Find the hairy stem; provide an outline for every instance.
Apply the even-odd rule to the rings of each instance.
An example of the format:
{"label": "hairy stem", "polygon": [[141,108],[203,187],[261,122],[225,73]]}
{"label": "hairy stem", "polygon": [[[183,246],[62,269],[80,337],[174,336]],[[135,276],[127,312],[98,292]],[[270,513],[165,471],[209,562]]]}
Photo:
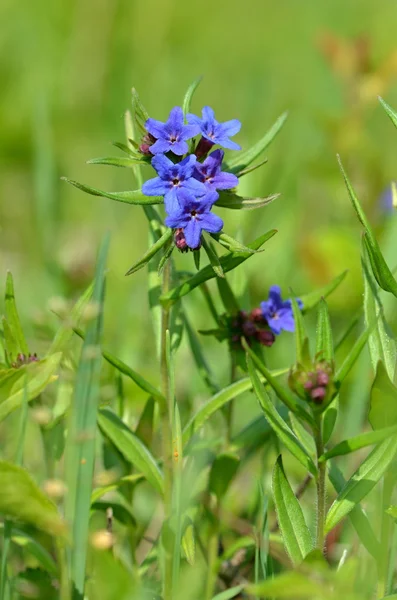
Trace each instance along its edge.
{"label": "hairy stem", "polygon": [[[164,521],[167,527],[170,521],[172,510],[172,468],[171,451],[172,447],[171,420],[172,408],[171,404],[170,389],[167,360],[167,331],[169,327],[169,309],[163,306],[161,317],[161,334],[160,357],[161,381],[162,392],[167,400],[166,406],[161,407],[161,423],[163,458],[164,484]],[[163,591],[164,600],[172,600],[173,557],[173,551],[168,546],[167,541],[164,545],[165,552],[164,593]],[[170,264],[168,263],[164,266],[163,276],[162,293],[165,294],[169,290],[170,284]]]}
{"label": "hairy stem", "polygon": [[[316,546],[322,553],[324,550],[324,534],[326,493],[325,489],[326,477],[326,462],[317,463],[318,471],[318,475],[316,484],[317,488],[317,529]],[[317,421],[317,429],[315,433],[315,438],[317,457],[318,458],[324,453],[324,447],[322,431],[322,417],[320,416]]]}

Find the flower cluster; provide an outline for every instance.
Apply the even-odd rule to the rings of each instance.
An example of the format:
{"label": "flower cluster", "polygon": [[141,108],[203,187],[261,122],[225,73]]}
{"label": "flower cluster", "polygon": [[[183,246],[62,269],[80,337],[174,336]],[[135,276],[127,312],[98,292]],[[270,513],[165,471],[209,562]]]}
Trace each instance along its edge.
{"label": "flower cluster", "polygon": [[15,369],[19,368],[30,363],[39,361],[39,359],[36,353],[26,355],[22,353],[19,353],[16,357],[15,361],[11,363],[11,367]]}
{"label": "flower cluster", "polygon": [[158,176],[144,183],[141,191],[148,196],[164,196],[166,215],[165,224],[175,230],[175,244],[181,251],[200,249],[202,230],[216,234],[222,230],[223,220],[212,212],[212,207],[219,197],[218,190],[232,189],[238,185],[238,178],[233,174],[222,171],[224,152],[219,148],[208,154],[215,144],[225,148],[237,150],[241,148],[229,138],[240,130],[241,124],[237,119],[220,124],[215,118],[214,111],[209,107],[205,107],[202,112],[202,118],[192,114],[187,114],[187,123],[184,122],[184,115],[181,107],[174,107],[165,123],[150,118],[145,122],[146,133],[140,146],[140,151],[144,154],[153,156],[151,163]]}
{"label": "flower cluster", "polygon": [[299,364],[295,369],[291,370],[289,377],[289,386],[298,396],[307,401],[312,402],[317,405],[327,404],[335,396],[336,390],[333,380],[334,366],[328,362],[324,360],[317,359],[308,369]]}

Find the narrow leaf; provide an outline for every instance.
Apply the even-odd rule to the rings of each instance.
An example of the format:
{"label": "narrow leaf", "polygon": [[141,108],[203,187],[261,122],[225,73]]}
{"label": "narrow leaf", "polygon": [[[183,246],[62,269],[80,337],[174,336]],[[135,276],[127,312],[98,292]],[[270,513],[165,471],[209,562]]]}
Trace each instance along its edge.
{"label": "narrow leaf", "polygon": [[327,513],[325,528],[327,532],[333,529],[341,519],[347,515],[373,488],[383,475],[393,460],[397,452],[397,436],[394,436],[384,441],[371,452],[343,488]]}
{"label": "narrow leaf", "polygon": [[[225,191],[221,191],[219,195],[219,199],[216,201],[215,206],[223,208],[238,210],[244,209],[247,210],[253,210],[267,205],[271,203],[275,200],[280,197],[280,194],[275,194],[265,197],[242,197],[234,193]],[[240,173],[239,176],[240,176],[245,173]]]}
{"label": "narrow leaf", "polygon": [[273,470],[272,487],[275,505],[280,529],[286,549],[294,565],[300,564],[303,560],[313,549],[313,541],[309,530],[306,524],[301,507],[286,477],[284,470],[281,456],[279,456]]}
{"label": "narrow leaf", "polygon": [[132,158],[122,157],[100,157],[92,159],[87,161],[87,164],[105,165],[126,168],[133,168],[137,165],[147,165],[149,161],[145,160],[140,160]]}
{"label": "narrow leaf", "polygon": [[323,599],[329,597],[329,592],[325,591],[323,582],[312,580],[306,574],[293,571],[289,571],[277,576],[273,579],[269,579],[254,585],[248,585],[245,592],[257,598],[262,598],[266,599],[271,598],[295,600],[311,600],[319,598]]}
{"label": "narrow leaf", "polygon": [[191,108],[191,104],[192,98],[195,92],[202,80],[202,76],[200,76],[192,82],[187,90],[187,91],[184,97],[182,106],[184,115],[186,118],[186,115],[190,112]]}
{"label": "narrow leaf", "polygon": [[299,462],[310,472],[314,475],[317,475],[317,470],[309,453],[304,447],[286,423],[281,417],[273,405],[263,385],[260,381],[257,375],[251,358],[247,356],[248,371],[252,381],[253,387],[259,401],[261,407],[269,424],[272,428],[280,440]]}
{"label": "narrow leaf", "polygon": [[[164,305],[169,305],[190,292],[204,282],[215,277],[215,275],[212,265],[207,265],[191,278],[169,292],[161,296],[161,300]],[[249,253],[240,252],[236,253],[231,253],[221,257],[220,259],[220,263],[224,273],[232,270],[247,260],[253,254]],[[252,250],[258,250],[261,246],[275,235],[276,230],[271,230],[258,238],[247,246]]]}
{"label": "narrow leaf", "polygon": [[217,284],[220,296],[225,309],[227,313],[231,316],[235,316],[240,312],[240,308],[237,300],[226,278],[221,279],[217,279]]}
{"label": "narrow leaf", "polygon": [[382,428],[375,431],[369,431],[349,439],[343,441],[339,443],[320,457],[318,461],[322,462],[334,457],[348,454],[365,447],[379,443],[387,439],[393,435],[397,434],[397,425]]}
{"label": "narrow leaf", "polygon": [[162,196],[146,196],[141,190],[117,192],[108,192],[93,188],[69,179],[63,176],[61,179],[81,190],[91,195],[96,196],[109,198],[113,200],[128,204],[143,205],[163,204],[164,200]]}
{"label": "narrow leaf", "polygon": [[216,393],[219,389],[219,387],[216,383],[210,367],[206,359],[197,335],[185,313],[183,317],[189,344],[196,366],[200,375],[204,382],[212,393]]}
{"label": "narrow leaf", "polygon": [[271,143],[283,126],[289,113],[284,112],[266,133],[257,143],[247,150],[238,154],[240,155],[228,162],[228,170],[238,175],[242,171],[248,167]]}
{"label": "narrow leaf", "polygon": [[237,597],[240,592],[244,589],[244,585],[239,585],[228,589],[218,594],[211,599],[214,600],[230,600]]}
{"label": "narrow leaf", "polygon": [[77,327],[87,305],[92,295],[93,286],[92,283],[77,301],[67,317],[63,322],[56,334],[47,354],[50,355],[60,351],[63,351],[73,336],[74,331],[73,327]]}
{"label": "narrow leaf", "polygon": [[167,228],[165,232],[160,239],[155,242],[148,250],[140,260],[136,263],[127,271],[126,275],[130,275],[138,271],[146,265],[156,253],[160,251],[163,246],[172,238],[173,234],[173,229]]}
{"label": "narrow leaf", "polygon": [[319,303],[318,314],[316,344],[316,354],[323,360],[325,360],[330,363],[334,360],[334,353],[332,333],[328,309],[327,304],[323,298]]}
{"label": "narrow leaf", "polygon": [[355,364],[367,342],[372,328],[368,328],[361,333],[359,337],[354,344],[348,355],[346,357],[343,363],[336,373],[335,376],[335,382],[338,387],[341,384]]}
{"label": "narrow leaf", "polygon": [[225,278],[224,273],[220,262],[218,257],[216,253],[210,244],[206,240],[204,236],[202,238],[202,244],[205,251],[216,276],[219,278]]}
{"label": "narrow leaf", "polygon": [[126,459],[138,469],[145,477],[150,484],[162,495],[164,486],[163,476],[153,456],[142,442],[113,412],[108,409],[101,409],[98,415],[98,424],[103,432],[111,441]]}
{"label": "narrow leaf", "polygon": [[25,469],[5,461],[0,461],[0,477],[1,483],[0,506],[0,513],[6,517],[35,527],[51,535],[58,536],[65,536],[66,532],[66,525],[52,501],[43,493]]}
{"label": "narrow leaf", "polygon": [[215,494],[220,502],[224,496],[231,482],[236,474],[240,461],[239,457],[235,454],[229,453],[224,453],[218,455],[215,459],[210,470],[209,481],[209,491]]}
{"label": "narrow leaf", "polygon": [[13,278],[11,272],[8,270],[6,280],[5,303],[5,316],[17,344],[18,352],[26,355],[30,354],[28,348],[22,328],[19,317],[16,305],[14,290]]}
{"label": "narrow leaf", "polygon": [[306,333],[301,309],[300,309],[296,300],[292,293],[291,298],[295,327],[296,355],[297,363],[304,365],[308,356],[308,338]]}
{"label": "narrow leaf", "polygon": [[320,302],[322,298],[326,298],[338,287],[345,277],[348,272],[347,269],[335,278],[328,284],[320,289],[307,294],[300,297],[303,303],[303,313],[305,313],[313,308]]}
{"label": "narrow leaf", "polygon": [[381,104],[389,117],[394,125],[396,128],[397,126],[397,115],[395,111],[384,101],[382,97],[379,96],[378,99]]}
{"label": "narrow leaf", "polygon": [[397,425],[397,387],[391,382],[383,362],[379,361],[376,371],[376,375],[371,390],[371,396],[370,409],[368,419],[374,429],[380,429],[395,425]]}

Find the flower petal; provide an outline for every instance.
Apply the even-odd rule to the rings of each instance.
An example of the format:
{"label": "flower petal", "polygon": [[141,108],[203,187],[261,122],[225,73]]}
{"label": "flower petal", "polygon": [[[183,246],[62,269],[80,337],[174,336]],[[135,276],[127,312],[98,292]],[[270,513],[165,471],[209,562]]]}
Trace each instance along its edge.
{"label": "flower petal", "polygon": [[280,308],[281,308],[282,304],[281,291],[280,286],[276,285],[274,285],[270,287],[269,292],[269,302],[273,305],[275,309]]}
{"label": "flower petal", "polygon": [[215,189],[224,190],[233,188],[237,186],[239,182],[238,177],[231,173],[221,172],[213,178],[212,183]]}
{"label": "flower petal", "polygon": [[165,124],[163,122],[156,120],[152,118],[148,118],[145,124],[145,126],[146,130],[152,135],[156,138],[161,138],[163,135],[164,128]]}
{"label": "flower petal", "polygon": [[241,128],[241,122],[237,119],[233,119],[219,124],[219,126],[221,130],[224,137],[229,137],[233,136],[239,132]]}
{"label": "flower petal", "polygon": [[196,123],[191,123],[193,124],[185,125],[183,126],[182,137],[185,140],[187,140],[194,137],[200,133],[200,125]]}
{"label": "flower petal", "polygon": [[151,163],[153,167],[161,178],[167,181],[170,180],[170,174],[169,176],[170,169],[174,167],[174,163],[164,155],[157,155],[152,159]]}
{"label": "flower petal", "polygon": [[142,187],[142,191],[145,195],[150,196],[161,196],[168,193],[170,188],[170,184],[158,177],[149,180],[144,183]]}
{"label": "flower petal", "polygon": [[187,153],[189,149],[188,144],[184,141],[180,140],[182,141],[178,141],[171,143],[170,144],[170,149],[175,155],[180,156],[181,156]]}
{"label": "flower petal", "polygon": [[183,111],[181,107],[177,106],[170,111],[169,116],[167,122],[167,124],[171,130],[177,130],[182,128],[183,124],[184,117],[183,116]]}
{"label": "flower petal", "polygon": [[203,120],[208,121],[212,123],[215,122],[215,115],[214,111],[211,107],[207,106],[205,106],[202,110],[202,114]]}
{"label": "flower petal", "polygon": [[233,150],[241,150],[241,146],[226,137],[217,137],[215,141],[218,144],[225,148]]}
{"label": "flower petal", "polygon": [[175,228],[182,228],[186,226],[190,220],[190,218],[186,217],[184,213],[181,209],[175,211],[168,215],[165,219],[165,223],[168,227]]}
{"label": "flower petal", "polygon": [[202,119],[196,115],[192,114],[193,113],[188,113],[186,117],[187,122],[191,125],[197,127],[199,132],[201,129],[201,125]]}
{"label": "flower petal", "polygon": [[180,187],[182,189],[184,189],[188,192],[197,197],[203,196],[207,193],[207,189],[205,185],[201,182],[192,177],[181,182]]}
{"label": "flower petal", "polygon": [[202,229],[211,233],[218,233],[223,227],[223,220],[218,216],[210,212],[203,214],[200,218],[200,222]]}
{"label": "flower petal", "polygon": [[184,228],[183,227],[186,241],[189,247],[193,249],[198,247],[200,244],[201,232],[202,230],[200,222],[196,219],[192,218]]}
{"label": "flower petal", "polygon": [[160,154],[162,154],[169,151],[172,147],[172,143],[170,141],[163,139],[158,139],[155,143],[150,146],[150,152],[155,155]]}
{"label": "flower petal", "polygon": [[267,319],[268,324],[271,330],[275,335],[279,335],[281,333],[282,327],[280,322],[279,319],[275,318],[269,318],[271,319]]}
{"label": "flower petal", "polygon": [[174,188],[173,186],[165,195],[164,197],[165,209],[168,215],[171,215],[176,212],[180,211],[181,208],[178,199],[175,186]]}
{"label": "flower petal", "polygon": [[280,323],[280,327],[286,331],[293,332],[295,331],[295,323],[293,315],[292,310],[288,309],[282,309],[278,311],[278,322]]}

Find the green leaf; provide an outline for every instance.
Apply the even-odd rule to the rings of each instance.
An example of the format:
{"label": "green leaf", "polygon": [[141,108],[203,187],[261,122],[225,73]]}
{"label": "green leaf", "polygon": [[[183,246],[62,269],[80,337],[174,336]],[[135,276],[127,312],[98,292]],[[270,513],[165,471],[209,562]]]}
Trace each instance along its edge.
{"label": "green leaf", "polygon": [[318,314],[316,344],[316,354],[323,360],[325,360],[331,364],[334,359],[334,353],[332,333],[328,309],[327,304],[323,298],[319,303]]}
{"label": "green leaf", "polygon": [[89,520],[96,445],[96,418],[100,392],[100,376],[102,359],[100,346],[103,323],[103,308],[105,292],[105,271],[110,235],[106,235],[102,243],[98,254],[93,293],[93,301],[97,307],[97,315],[89,321],[78,367],[72,403],[69,415],[69,427],[66,451],[66,477],[67,491],[65,512],[68,522],[72,524],[73,536],[73,544],[70,554],[70,575],[72,583],[76,590],[76,598],[84,598],[89,527]]}
{"label": "green leaf", "polygon": [[212,393],[216,393],[219,389],[219,387],[216,383],[212,372],[203,352],[199,339],[185,312],[184,315],[184,322],[189,344],[196,366],[201,377],[204,382]]}
{"label": "green leaf", "polygon": [[295,327],[296,355],[296,361],[300,364],[305,365],[308,359],[310,359],[308,348],[308,338],[306,333],[301,309],[300,309],[296,300],[292,293],[291,298]]}
{"label": "green leaf", "polygon": [[34,557],[46,571],[55,577],[59,577],[58,568],[56,563],[50,553],[34,538],[23,531],[12,527],[12,542]]}
{"label": "green leaf", "polygon": [[213,597],[212,600],[230,600],[237,597],[238,594],[244,589],[244,585],[237,585],[222,592]]}
{"label": "green leaf", "polygon": [[307,430],[293,412],[289,412],[288,416],[289,416],[291,427],[295,435],[305,449],[307,453],[313,458],[316,454],[315,443],[313,437]]}
{"label": "green leaf", "polygon": [[203,235],[202,240],[202,244],[205,251],[215,274],[219,278],[225,278],[224,273],[219,259],[211,244],[208,243]]}
{"label": "green leaf", "polygon": [[306,524],[301,507],[288,481],[284,471],[281,455],[278,458],[273,471],[272,484],[273,495],[279,524],[285,547],[294,565],[300,564],[303,560],[314,548],[313,541],[309,530]]}
{"label": "green leaf", "polygon": [[113,142],[112,145],[116,147],[125,153],[130,157],[136,160],[139,155],[136,151],[126,144],[119,142]]}
{"label": "green leaf", "polygon": [[377,366],[375,378],[371,390],[371,398],[370,409],[368,419],[374,429],[380,429],[395,425],[397,425],[397,389],[390,380],[383,362],[379,361]]}
{"label": "green leaf", "polygon": [[257,143],[247,150],[239,153],[235,158],[229,161],[227,170],[238,175],[242,171],[248,167],[271,143],[282,128],[287,118],[288,113],[284,112],[266,133]]}
{"label": "green leaf", "polygon": [[155,401],[153,397],[149,397],[146,403],[139,420],[137,426],[135,430],[135,434],[143,443],[146,447],[150,448],[152,443],[154,427]]}
{"label": "green leaf", "polygon": [[63,351],[73,336],[74,332],[74,327],[77,327],[81,318],[92,295],[93,289],[93,285],[92,283],[77,301],[70,312],[70,314],[64,319],[62,324],[55,336],[47,354],[50,355],[58,352]]}
{"label": "green leaf", "polygon": [[216,207],[238,210],[244,209],[247,210],[253,210],[267,205],[271,203],[275,200],[280,197],[280,194],[274,194],[267,197],[242,197],[233,192],[221,191],[219,194],[219,199],[215,203]]}
{"label": "green leaf", "polygon": [[217,285],[222,302],[227,313],[231,316],[237,315],[241,311],[237,300],[226,278],[222,279],[217,279]]}
{"label": "green leaf", "polygon": [[333,448],[325,453],[319,458],[319,462],[322,462],[334,457],[348,454],[362,448],[379,443],[387,439],[391,436],[397,434],[397,425],[381,428],[374,431],[369,431],[349,439],[343,441],[334,446]]}
{"label": "green leaf", "polygon": [[69,179],[63,176],[61,179],[81,190],[91,195],[96,196],[110,198],[110,199],[124,203],[135,205],[144,205],[163,204],[165,199],[161,196],[147,196],[140,190],[117,192],[108,192],[93,188]]}
{"label": "green leaf", "polygon": [[213,239],[214,239],[221,245],[231,252],[245,252],[253,254],[260,252],[255,250],[251,249],[232,237],[223,232],[219,232],[221,233],[210,234]]}
{"label": "green leaf", "polygon": [[345,181],[345,184],[349,194],[351,202],[359,220],[365,229],[364,238],[364,243],[368,252],[372,270],[376,280],[381,288],[391,293],[397,297],[397,282],[394,278],[382,254],[378,243],[376,239],[365,214],[358,200],[352,187],[338,155],[339,166]]}
{"label": "green leaf", "polygon": [[[248,391],[252,388],[252,384],[251,379],[247,377],[236,382],[228,386],[217,393],[213,397],[200,407],[196,413],[191,418],[183,430],[183,443],[186,444],[189,440],[203,425],[214,413],[231,400]],[[275,377],[285,374],[286,370],[282,370],[278,371],[272,372],[272,376]]]}
{"label": "green leaf", "polygon": [[1,483],[0,506],[0,513],[7,518],[31,525],[51,535],[58,536],[66,536],[66,525],[52,501],[43,493],[25,469],[5,461],[0,461],[0,477]]}
{"label": "green leaf", "polygon": [[369,338],[369,348],[372,365],[375,370],[379,361],[383,361],[390,379],[393,381],[397,358],[397,352],[395,339],[389,329],[385,319],[383,307],[378,292],[378,288],[370,269],[368,253],[364,245],[362,251],[362,263],[364,283],[364,307],[365,321],[367,326],[371,331]]}
{"label": "green leaf", "polygon": [[16,305],[14,290],[13,278],[11,272],[8,270],[6,279],[5,302],[5,316],[13,336],[15,340],[18,352],[27,355],[29,354],[29,350],[25,338],[20,321]]}
{"label": "green leaf", "polygon": [[302,296],[300,298],[303,303],[303,307],[302,311],[304,314],[316,306],[323,298],[327,298],[340,284],[343,280],[348,272],[347,270],[336,277],[328,284],[320,289]]}
{"label": "green leaf", "polygon": [[383,442],[370,453],[340,492],[331,507],[326,518],[325,528],[327,533],[333,529],[341,519],[347,515],[373,488],[383,475],[393,460],[397,452],[397,436],[393,436]]}
{"label": "green leaf", "polygon": [[9,366],[11,367],[19,353],[19,346],[13,333],[10,326],[4,316],[2,322],[4,339],[5,353],[5,358]]}
{"label": "green leaf", "polygon": [[362,332],[358,338],[341,366],[338,370],[335,375],[335,383],[338,388],[347,376],[350,371],[353,367],[360,355],[368,340],[369,336],[371,332],[371,327]]}
{"label": "green leaf", "polygon": [[182,548],[185,554],[186,559],[189,564],[193,566],[195,563],[196,546],[195,541],[195,534],[193,522],[190,519],[185,527],[184,532],[182,538]]}
{"label": "green leaf", "polygon": [[136,263],[127,271],[126,275],[130,275],[138,271],[146,265],[156,253],[160,251],[163,246],[172,238],[173,234],[173,229],[167,228],[165,232],[160,239],[155,242],[148,250],[140,260]]}
{"label": "green leaf", "polygon": [[[363,545],[372,556],[377,560],[378,560],[380,549],[380,545],[377,539],[367,516],[358,503],[352,509],[349,515],[350,520],[358,535]],[[341,492],[346,484],[344,477],[333,460],[329,462],[330,467],[328,472],[330,481],[337,493]]]}
{"label": "green leaf", "polygon": [[310,579],[306,574],[293,571],[289,571],[277,576],[273,579],[269,579],[254,585],[250,585],[246,587],[246,593],[259,598],[263,598],[299,600],[308,600],[328,598],[330,593],[325,591],[324,583]]}
{"label": "green leaf", "polygon": [[[204,282],[215,277],[215,275],[212,265],[207,265],[191,278],[175,288],[171,290],[166,294],[162,295],[160,299],[164,305],[169,305],[190,292]],[[242,252],[231,253],[221,257],[220,259],[220,263],[224,273],[225,273],[235,268],[247,260],[253,254]],[[252,250],[258,250],[261,246],[275,235],[276,230],[271,230],[258,238],[247,246]]]}
{"label": "green leaf", "polygon": [[162,275],[163,271],[175,248],[175,245],[173,239],[171,238],[165,246],[163,255],[160,260],[158,266],[157,273],[158,278]]}
{"label": "green leaf", "polygon": [[297,414],[307,422],[312,425],[314,424],[314,420],[308,412],[304,409],[298,403],[294,395],[278,381],[248,345],[243,338],[242,344],[247,353],[254,363],[256,367],[262,374],[279,399],[286,405],[289,410]]}
{"label": "green leaf", "polygon": [[[15,373],[15,376],[19,376],[17,381],[12,386],[10,390],[7,386],[8,395],[4,398],[3,389],[7,383],[6,379],[0,378],[0,422],[12,412],[18,408],[23,404],[25,392],[24,385],[25,379],[21,376],[26,372],[26,390],[28,401],[35,399],[48,385],[56,379],[55,374],[59,366],[62,355],[61,353],[57,353],[41,361],[31,363],[18,369],[19,373]],[[10,374],[14,371],[10,369]]]}
{"label": "green leaf", "polygon": [[336,422],[338,414],[339,408],[339,396],[336,396],[332,401],[327,407],[323,414],[323,443],[327,444],[332,435]]}
{"label": "green leaf", "polygon": [[397,126],[397,115],[393,109],[384,101],[382,97],[379,96],[378,99],[381,104],[389,117],[394,125],[396,128]]}
{"label": "green leaf", "polygon": [[164,485],[163,476],[153,456],[142,442],[113,412],[108,409],[101,409],[98,415],[98,423],[102,431],[111,441],[127,460],[143,473],[148,482],[162,495],[164,491]]}
{"label": "green leaf", "polygon": [[137,165],[145,165],[149,164],[147,160],[139,160],[135,158],[117,157],[101,157],[97,158],[91,159],[87,161],[87,164],[105,165],[126,168],[133,168]]}
{"label": "green leaf", "polygon": [[314,475],[317,475],[317,470],[309,453],[304,447],[286,423],[281,417],[273,405],[263,385],[260,381],[256,372],[251,358],[247,355],[247,362],[249,374],[260,405],[268,422],[280,440],[291,453],[306,469]]}
{"label": "green leaf", "polygon": [[[125,363],[107,351],[103,351],[102,354],[103,358],[120,372],[129,378],[144,391],[155,398],[160,404],[164,404],[166,401],[164,397],[159,390],[158,390],[148,381]],[[74,329],[74,331],[81,339],[85,340],[85,334],[79,329]]]}
{"label": "green leaf", "polygon": [[264,159],[252,166],[248,167],[242,171],[241,170],[238,174],[239,179],[243,176],[252,172],[256,170],[265,164],[268,163],[268,159],[266,158],[264,158]]}
{"label": "green leaf", "polygon": [[224,453],[218,455],[215,459],[210,470],[209,481],[209,490],[216,495],[220,502],[226,493],[228,488],[238,469],[240,461],[239,457],[235,454],[231,453]]}
{"label": "green leaf", "polygon": [[182,106],[183,110],[183,113],[186,119],[186,115],[190,112],[191,108],[191,104],[192,98],[195,92],[202,80],[202,76],[200,76],[194,80],[190,85],[184,97]]}

